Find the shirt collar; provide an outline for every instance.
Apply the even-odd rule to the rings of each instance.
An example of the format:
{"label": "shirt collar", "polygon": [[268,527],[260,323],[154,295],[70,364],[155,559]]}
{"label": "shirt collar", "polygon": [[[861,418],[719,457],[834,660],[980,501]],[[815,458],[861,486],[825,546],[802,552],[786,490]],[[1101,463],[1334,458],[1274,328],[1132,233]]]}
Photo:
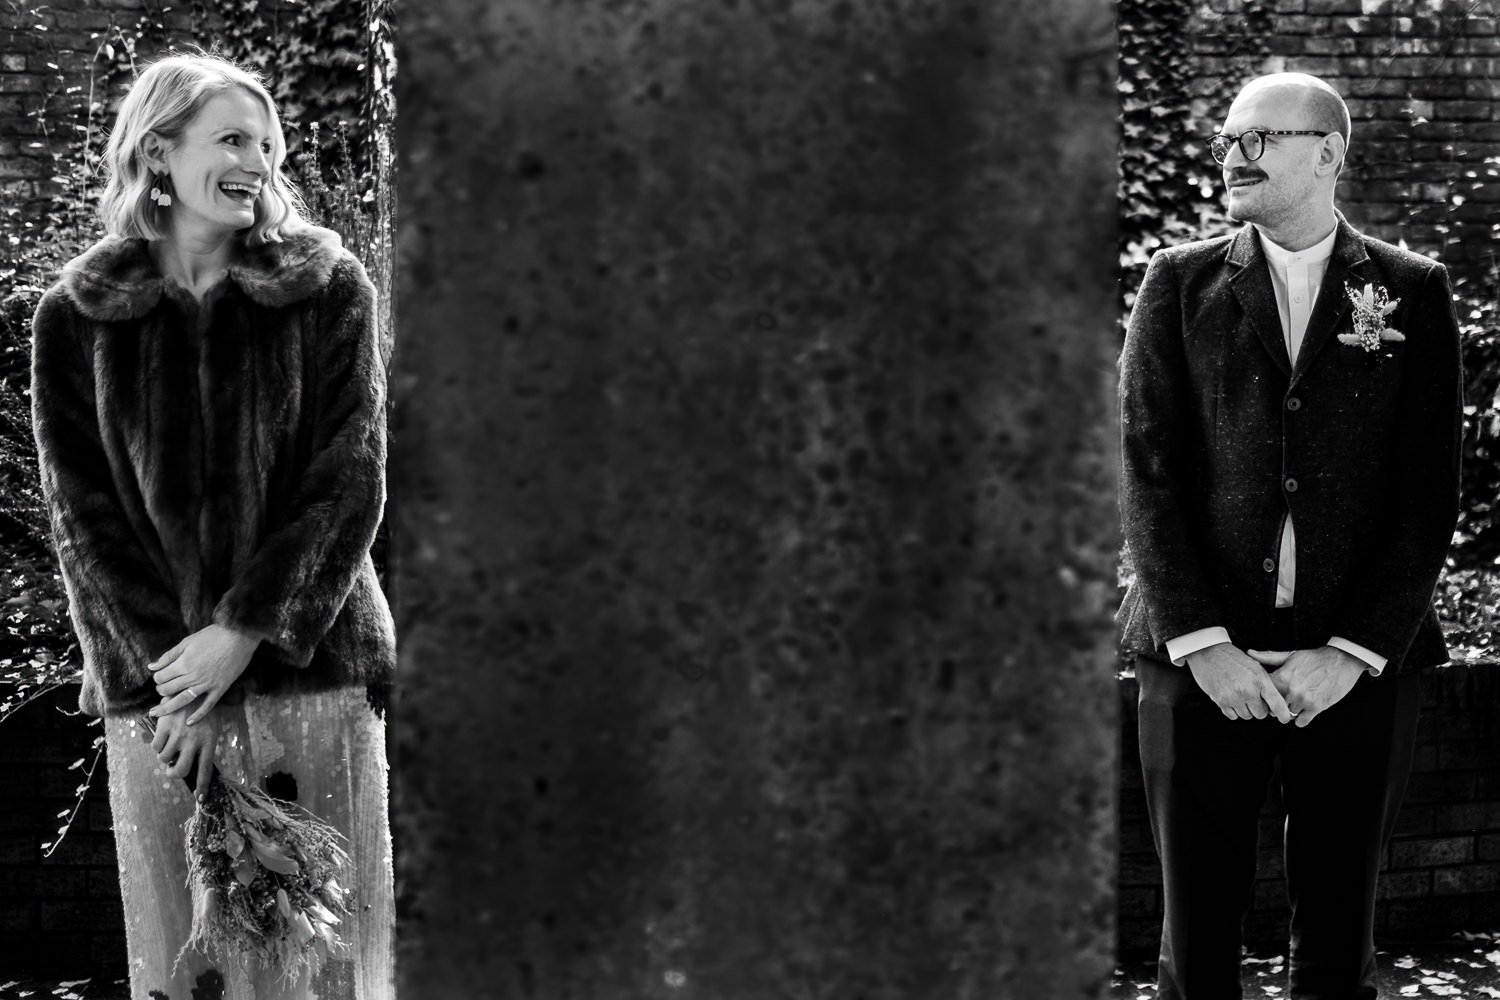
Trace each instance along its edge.
{"label": "shirt collar", "polygon": [[1337,222],[1327,236],[1312,246],[1303,250],[1294,252],[1281,247],[1267,237],[1257,228],[1263,249],[1269,263],[1280,270],[1285,270],[1294,265],[1311,265],[1326,262],[1331,256],[1338,232]]}

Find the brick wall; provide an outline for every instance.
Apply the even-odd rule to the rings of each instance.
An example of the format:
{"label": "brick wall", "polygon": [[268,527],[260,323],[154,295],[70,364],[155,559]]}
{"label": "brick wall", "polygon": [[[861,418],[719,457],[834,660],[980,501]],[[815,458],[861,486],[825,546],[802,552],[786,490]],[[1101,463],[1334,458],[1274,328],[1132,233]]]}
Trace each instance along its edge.
{"label": "brick wall", "polygon": [[[1351,222],[1375,236],[1394,242],[1403,238],[1413,249],[1436,252],[1458,277],[1480,278],[1497,257],[1491,229],[1500,213],[1500,171],[1485,159],[1500,155],[1500,0],[1264,0],[1253,7],[1275,9],[1272,33],[1263,40],[1269,53],[1256,71],[1303,71],[1325,78],[1345,96],[1356,125],[1338,200]],[[1243,73],[1241,55],[1254,31],[1248,0],[1209,0],[1199,4],[1190,32],[1196,76],[1192,93],[1205,96],[1220,87],[1226,74]],[[1216,130],[1228,108],[1222,98],[1199,97],[1193,109],[1204,136]]]}
{"label": "brick wall", "polygon": [[69,686],[33,702],[0,724],[0,889],[0,977],[35,974],[86,975],[96,971],[122,972],[125,962],[124,931],[104,763],[102,756],[83,806],[66,837],[50,858],[44,857],[42,845],[55,839],[59,812],[71,808],[84,771],[68,767],[81,756],[92,759],[91,742],[103,730],[63,710],[76,710],[77,687]]}
{"label": "brick wall", "polygon": [[[58,191],[59,165],[53,157],[67,154],[75,125],[85,124],[84,110],[91,99],[112,108],[124,94],[99,90],[95,54],[103,43],[119,41],[118,28],[131,35],[143,18],[177,38],[191,38],[189,3],[164,4],[159,0],[11,0],[0,4],[0,209],[16,208],[26,219],[39,220],[47,198]],[[140,50],[141,58],[155,53]]]}
{"label": "brick wall", "polygon": [[[1376,922],[1377,937],[1391,940],[1445,937],[1459,930],[1492,931],[1500,924],[1500,673],[1494,665],[1452,666],[1427,673],[1413,774],[1382,876]],[[1137,743],[1137,685],[1130,679],[1122,682],[1121,744],[1119,947],[1121,956],[1139,957],[1156,954],[1161,917],[1161,877],[1146,814]],[[1289,912],[1285,898],[1280,842],[1284,814],[1273,783],[1261,819],[1259,872],[1252,909],[1246,921],[1246,940],[1258,949],[1277,953],[1285,948]]]}

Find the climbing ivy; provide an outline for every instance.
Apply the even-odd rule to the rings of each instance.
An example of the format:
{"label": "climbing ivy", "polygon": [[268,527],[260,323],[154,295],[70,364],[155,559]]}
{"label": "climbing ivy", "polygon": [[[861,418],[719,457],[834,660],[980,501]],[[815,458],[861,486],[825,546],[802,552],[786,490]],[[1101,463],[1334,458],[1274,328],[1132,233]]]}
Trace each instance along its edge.
{"label": "climbing ivy", "polygon": [[[1273,14],[1269,0],[1246,0],[1235,19],[1218,15],[1206,4],[1192,0],[1118,0],[1120,121],[1119,238],[1122,302],[1130,305],[1154,249],[1216,235],[1231,227],[1223,212],[1219,171],[1206,150],[1205,137],[1215,131],[1232,98],[1246,80],[1257,74],[1268,51],[1266,40],[1274,33]],[[1203,76],[1195,39],[1225,52],[1214,65],[1223,67],[1216,76]]]}
{"label": "climbing ivy", "polygon": [[[369,131],[354,126],[369,119],[372,25],[389,30],[386,20],[390,3],[367,0],[301,0],[295,4],[277,0],[193,0],[192,8],[195,20],[213,29],[205,33],[219,53],[258,70],[265,77],[285,123],[318,122],[325,126],[323,135],[332,143],[332,127],[342,122],[351,127],[355,159],[368,165],[374,153]],[[384,73],[388,65],[374,68]],[[322,152],[333,152],[330,144]]]}
{"label": "climbing ivy", "polygon": [[1193,9],[1190,0],[1121,0],[1119,7],[1119,91],[1121,128],[1119,201],[1122,280],[1133,289],[1139,282],[1139,266],[1149,259],[1150,250],[1161,244],[1165,232],[1186,226],[1184,216],[1191,218],[1190,163],[1185,162],[1184,152],[1190,145],[1191,103],[1189,93],[1191,66],[1184,40]]}

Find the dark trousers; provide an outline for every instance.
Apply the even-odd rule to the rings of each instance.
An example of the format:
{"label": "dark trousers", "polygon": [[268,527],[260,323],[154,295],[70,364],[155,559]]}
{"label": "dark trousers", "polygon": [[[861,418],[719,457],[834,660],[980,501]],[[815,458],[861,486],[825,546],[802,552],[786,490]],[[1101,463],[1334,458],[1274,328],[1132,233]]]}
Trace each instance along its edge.
{"label": "dark trousers", "polygon": [[1301,729],[1274,720],[1228,720],[1196,684],[1189,669],[1142,658],[1136,663],[1140,690],[1140,751],[1153,833],[1163,867],[1165,908],[1159,971],[1160,1000],[1239,1000],[1243,919],[1250,904],[1256,872],[1258,817],[1278,757],[1287,816],[1284,843],[1288,894],[1292,910],[1289,964],[1291,997],[1324,1000],[1375,1000],[1373,922],[1378,872],[1411,769],[1420,694],[1419,674],[1363,676],[1341,702]]}

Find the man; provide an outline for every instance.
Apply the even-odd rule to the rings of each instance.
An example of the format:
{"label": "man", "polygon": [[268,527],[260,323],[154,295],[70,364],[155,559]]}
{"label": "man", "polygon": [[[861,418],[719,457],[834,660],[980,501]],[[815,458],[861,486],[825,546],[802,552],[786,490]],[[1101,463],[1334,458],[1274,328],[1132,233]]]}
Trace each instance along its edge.
{"label": "man", "polygon": [[1160,963],[1161,998],[1240,998],[1241,930],[1255,875],[1258,815],[1277,760],[1287,813],[1284,857],[1291,906],[1290,996],[1304,998],[1376,997],[1372,927],[1378,869],[1410,771],[1419,694],[1417,670],[1448,659],[1431,601],[1457,515],[1461,417],[1460,343],[1444,267],[1358,233],[1334,209],[1334,192],[1351,134],[1343,99],[1323,81],[1297,73],[1254,79],[1236,98],[1210,150],[1222,166],[1230,218],[1247,224],[1235,235],[1163,250],[1154,255],[1136,301],[1121,361],[1122,517],[1136,576],[1120,609],[1124,645],[1138,653],[1141,754],[1153,831],[1163,866],[1165,907]]}

